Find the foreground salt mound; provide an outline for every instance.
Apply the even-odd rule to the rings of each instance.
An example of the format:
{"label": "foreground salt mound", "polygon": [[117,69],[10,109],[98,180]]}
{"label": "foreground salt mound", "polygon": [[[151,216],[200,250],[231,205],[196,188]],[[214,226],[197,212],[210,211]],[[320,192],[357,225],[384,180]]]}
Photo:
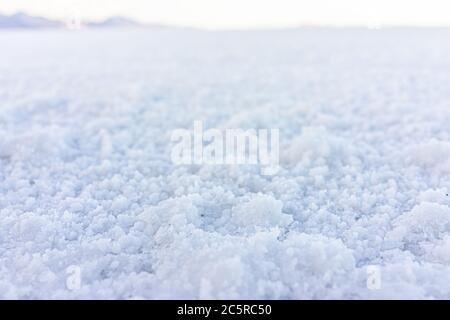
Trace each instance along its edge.
{"label": "foreground salt mound", "polygon": [[[360,299],[367,298],[450,299],[450,220],[449,121],[450,43],[441,40],[450,36],[445,29],[319,30],[310,29],[278,32],[208,32],[173,30],[68,32],[0,33],[0,71],[0,298],[117,298],[121,299],[160,298]],[[258,166],[174,166],[170,160],[172,130],[180,128],[191,129],[194,121],[203,120],[206,128],[280,129],[280,170],[275,176],[262,176]],[[66,284],[77,267],[81,273],[81,287],[75,290]],[[380,287],[371,287],[369,269],[379,270]]]}
{"label": "foreground salt mound", "polygon": [[422,166],[426,170],[428,170],[437,175],[450,173],[450,141],[442,141],[434,139],[429,140],[429,141],[407,148],[406,153],[407,158],[406,161]]}
{"label": "foreground salt mound", "polygon": [[239,204],[232,208],[231,223],[236,225],[237,228],[241,228],[252,229],[260,227],[275,227],[277,226],[284,227],[290,224],[293,220],[292,216],[288,215],[282,213],[282,202],[273,198],[274,197],[259,195],[257,195],[252,197],[249,201]]}
{"label": "foreground salt mound", "polygon": [[[191,296],[192,289],[199,293],[199,298],[206,299],[241,298],[243,294],[249,298],[299,298],[338,297],[341,289],[331,285],[337,279],[345,279],[349,272],[355,272],[354,261],[351,253],[340,241],[328,239],[324,237],[301,234],[288,235],[285,240],[280,241],[280,230],[276,228],[257,232],[245,238],[228,235],[222,235],[188,228],[173,237],[171,244],[158,254],[155,258],[161,263],[152,282],[156,285],[154,297],[186,298]],[[183,259],[183,266],[181,269],[174,261]]]}
{"label": "foreground salt mound", "polygon": [[442,205],[435,203],[427,202],[423,202],[414,207],[411,211],[402,215],[393,221],[394,228],[388,236],[388,238],[397,240],[401,244],[407,245],[410,244],[419,245],[424,242],[440,239],[450,231],[450,207],[447,205]]}
{"label": "foreground salt mound", "polygon": [[331,140],[334,138],[329,136],[325,127],[303,127],[301,135],[293,139],[284,154],[283,162],[288,165],[296,165],[300,163],[300,165],[306,165],[313,161],[320,161],[321,159],[325,159],[331,154],[332,150]]}

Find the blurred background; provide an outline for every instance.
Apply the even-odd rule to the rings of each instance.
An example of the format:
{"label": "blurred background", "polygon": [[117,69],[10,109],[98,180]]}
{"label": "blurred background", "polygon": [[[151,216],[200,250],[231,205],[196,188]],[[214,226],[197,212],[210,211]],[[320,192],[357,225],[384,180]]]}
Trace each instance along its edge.
{"label": "blurred background", "polygon": [[306,25],[319,26],[439,26],[450,25],[449,2],[445,0],[341,0],[337,1],[331,0],[222,0],[90,0],[15,0],[15,1],[0,1],[0,13],[10,14],[20,11],[30,14],[56,19],[71,20],[74,16],[88,20],[101,20],[111,16],[125,16],[136,20],[142,23],[222,29],[273,28],[294,27]]}

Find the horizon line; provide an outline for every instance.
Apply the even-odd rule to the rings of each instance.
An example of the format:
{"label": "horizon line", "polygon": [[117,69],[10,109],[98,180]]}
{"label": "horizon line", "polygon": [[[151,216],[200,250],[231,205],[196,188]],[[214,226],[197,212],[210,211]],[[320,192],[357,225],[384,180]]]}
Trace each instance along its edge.
{"label": "horizon line", "polygon": [[[267,25],[240,27],[211,27],[192,24],[170,24],[154,22],[144,22],[138,19],[125,15],[115,14],[99,19],[80,18],[79,22],[85,25],[86,29],[91,29],[90,24],[101,23],[113,18],[119,18],[128,20],[137,24],[134,26],[128,26],[128,28],[156,28],[193,29],[200,31],[279,31],[292,30],[304,28],[331,29],[367,29],[371,30],[390,29],[445,29],[450,28],[450,24],[406,24],[402,23],[396,24],[388,24],[369,22],[367,24],[357,23],[339,24],[341,23],[304,23],[285,25],[271,26]],[[41,18],[60,23],[66,24],[70,19],[59,18],[43,15],[32,14],[23,10],[8,14],[0,11],[0,16],[10,17],[21,14],[36,18]],[[20,28],[4,28],[0,27],[0,29],[54,29],[65,30],[70,28]],[[127,28],[125,26],[117,28]]]}

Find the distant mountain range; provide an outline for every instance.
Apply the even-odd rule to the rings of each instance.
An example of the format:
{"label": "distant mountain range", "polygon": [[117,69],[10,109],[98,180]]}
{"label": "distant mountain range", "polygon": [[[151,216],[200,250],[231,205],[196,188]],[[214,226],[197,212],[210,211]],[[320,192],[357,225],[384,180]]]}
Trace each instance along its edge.
{"label": "distant mountain range", "polygon": [[[142,25],[135,21],[127,18],[117,16],[108,18],[104,21],[98,22],[80,21],[82,22],[70,21],[70,23],[56,20],[53,20],[41,17],[33,16],[23,13],[17,13],[13,15],[4,15],[0,14],[0,29],[32,29],[55,28],[77,27],[88,28],[124,27],[146,27],[146,25]],[[161,27],[159,26],[151,26],[154,27]]]}
{"label": "distant mountain range", "polygon": [[18,13],[10,16],[0,15],[0,28],[60,28],[65,26],[65,24],[59,21],[50,20],[45,18],[39,17],[30,16],[26,14],[22,13]]}
{"label": "distant mountain range", "polygon": [[88,27],[136,27],[143,26],[135,21],[127,18],[116,16],[117,17],[113,17],[107,18],[107,19],[100,22],[87,22],[86,24],[82,24]]}

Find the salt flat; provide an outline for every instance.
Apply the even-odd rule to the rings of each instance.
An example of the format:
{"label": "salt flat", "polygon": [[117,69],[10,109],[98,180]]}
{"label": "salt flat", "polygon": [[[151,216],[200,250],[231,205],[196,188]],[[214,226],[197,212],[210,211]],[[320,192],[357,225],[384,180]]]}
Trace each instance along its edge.
{"label": "salt flat", "polygon": [[[0,298],[120,298],[336,299],[389,298],[450,298],[450,70],[450,29],[303,29],[295,30],[242,32],[208,32],[192,30],[14,31],[0,31]],[[210,128],[279,128],[281,146],[280,169],[275,176],[262,176],[257,166],[175,166],[170,159],[172,130],[191,127],[197,119]],[[80,288],[70,287],[72,266],[80,268]],[[374,266],[378,279],[373,287],[372,271]]]}

